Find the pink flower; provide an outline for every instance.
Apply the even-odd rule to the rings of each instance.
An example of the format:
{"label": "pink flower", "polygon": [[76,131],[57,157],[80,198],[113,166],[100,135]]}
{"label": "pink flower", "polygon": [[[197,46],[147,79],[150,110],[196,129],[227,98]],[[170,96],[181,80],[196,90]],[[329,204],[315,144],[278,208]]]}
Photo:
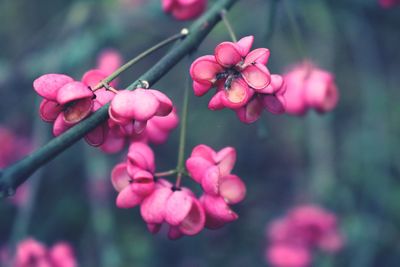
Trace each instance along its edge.
{"label": "pink flower", "polygon": [[236,153],[235,149],[231,147],[227,147],[217,152],[205,145],[198,145],[193,150],[191,155],[186,162],[187,169],[190,175],[196,182],[200,183],[205,193],[200,200],[206,212],[206,226],[213,229],[221,227],[226,223],[230,222],[238,218],[237,214],[230,209],[229,204],[235,204],[240,202],[244,199],[246,192],[246,187],[239,177],[230,173],[236,160]]}
{"label": "pink flower", "polygon": [[343,245],[343,238],[337,228],[336,217],[331,213],[315,205],[303,205],[294,208],[288,212],[285,217],[275,220],[268,225],[267,232],[267,237],[270,243],[266,256],[267,260],[274,266],[309,266],[311,259],[311,254],[312,250],[317,248],[323,251],[331,253],[337,252]]}
{"label": "pink flower", "polygon": [[47,122],[54,122],[53,130],[53,134],[57,136],[85,118],[90,114],[93,104],[92,100],[93,96],[93,92],[82,82],[74,81],[71,77],[61,74],[46,74],[36,79],[33,84],[35,91],[44,98],[40,105],[40,115],[43,120]]}
{"label": "pink flower", "polygon": [[165,143],[168,138],[170,132],[178,126],[179,122],[179,118],[174,107],[173,110],[166,116],[155,116],[148,120],[146,128],[142,134],[142,138],[153,144],[160,144]]}
{"label": "pink flower", "polygon": [[53,247],[49,249],[43,244],[31,238],[29,238],[19,243],[17,247],[14,262],[14,267],[76,267],[77,265],[75,257],[73,251],[72,247],[68,244],[64,242],[57,243]]}
{"label": "pink flower", "polygon": [[332,74],[316,67],[310,62],[306,61],[296,66],[290,71],[285,74],[284,77],[286,84],[286,91],[283,95],[286,101],[285,107],[288,114],[297,115],[303,115],[310,107],[321,113],[332,110],[336,105],[338,101],[338,91],[334,82],[334,78]]}
{"label": "pink flower", "polygon": [[148,120],[155,116],[167,116],[172,110],[172,101],[164,94],[159,91],[152,89],[140,89],[140,88],[133,91],[123,90],[118,92],[111,102],[109,110],[110,119],[124,129],[123,130],[130,132],[141,133],[145,128]]}
{"label": "pink flower", "polygon": [[113,49],[104,49],[99,55],[97,59],[97,68],[108,76],[109,75],[111,74],[116,70],[123,64],[123,60],[121,55],[117,50]]}
{"label": "pink flower", "polygon": [[48,261],[47,254],[47,248],[41,243],[35,240],[30,238],[23,241],[19,243],[16,249],[16,253],[14,263],[16,267],[52,267],[50,262]]}
{"label": "pink flower", "polygon": [[188,20],[193,19],[197,17],[203,13],[207,5],[207,0],[161,0],[162,6],[163,9],[165,13],[169,13],[175,18],[179,20]]}
{"label": "pink flower", "polygon": [[68,243],[64,242],[60,242],[52,246],[49,251],[49,257],[52,264],[51,266],[54,267],[75,267],[78,265],[77,264],[74,253],[72,248]]}
{"label": "pink flower", "polygon": [[283,244],[275,244],[271,246],[266,250],[266,259],[272,266],[277,267],[305,267],[310,265],[311,261],[311,257],[310,253],[308,249],[301,246],[295,246]]}
{"label": "pink flower", "polygon": [[245,186],[238,176],[230,174],[231,170],[232,170],[236,160],[236,153],[235,149],[231,147],[227,147],[217,152],[216,152],[211,148],[205,145],[197,145],[192,151],[191,156],[187,159],[186,164],[187,169],[191,177],[197,182],[201,184],[205,193],[216,196],[221,196],[228,202],[234,204],[242,201],[245,195]]}
{"label": "pink flower", "polygon": [[291,226],[294,230],[296,236],[301,239],[310,246],[317,246],[328,251],[338,251],[342,246],[342,239],[337,229],[336,217],[331,213],[315,205],[303,205],[305,206],[300,206],[292,210],[288,213],[288,217]]}
{"label": "pink flower", "polygon": [[384,8],[390,8],[395,6],[396,5],[400,4],[400,1],[398,0],[378,0],[380,6]]}
{"label": "pink flower", "polygon": [[179,118],[174,107],[173,110],[166,116],[155,116],[148,120],[145,129],[141,133],[137,133],[131,130],[132,126],[126,127],[121,127],[113,121],[109,120],[105,128],[107,132],[106,137],[104,141],[100,147],[104,153],[115,153],[123,149],[126,143],[135,142],[142,142],[156,144],[161,144],[167,141],[170,132],[175,128],[176,128],[179,122]]}
{"label": "pink flower", "polygon": [[130,145],[128,155],[128,159],[126,163],[117,164],[112,171],[111,180],[115,190],[119,192],[116,202],[117,206],[121,208],[131,208],[140,204],[143,200],[143,199],[154,191],[155,187],[153,174],[155,169],[154,158],[154,154],[150,147],[143,143],[135,142]]}
{"label": "pink flower", "polygon": [[203,207],[192,192],[186,188],[176,188],[167,181],[161,179],[156,186],[156,190],[151,195],[144,199],[143,203],[141,205],[141,214],[144,220],[148,225],[149,230],[153,233],[157,233],[164,222],[170,226],[168,236],[171,239],[177,239],[185,235],[196,235],[204,228],[205,220],[205,215]]}
{"label": "pink flower", "polygon": [[267,48],[261,48],[250,51],[254,39],[253,36],[247,36],[235,43],[231,42],[223,42],[216,47],[214,55],[208,55],[200,57],[193,62],[190,69],[190,74],[193,80],[193,87],[195,95],[201,96],[207,93],[211,88],[216,87],[216,93],[211,99],[208,106],[210,110],[218,110],[226,107],[235,110],[239,118],[242,122],[249,123],[256,121],[259,117],[263,109],[265,109],[276,114],[284,113],[284,104],[283,93],[285,89],[284,83],[282,77],[278,75],[271,75],[268,69],[265,65],[268,61],[270,53]]}

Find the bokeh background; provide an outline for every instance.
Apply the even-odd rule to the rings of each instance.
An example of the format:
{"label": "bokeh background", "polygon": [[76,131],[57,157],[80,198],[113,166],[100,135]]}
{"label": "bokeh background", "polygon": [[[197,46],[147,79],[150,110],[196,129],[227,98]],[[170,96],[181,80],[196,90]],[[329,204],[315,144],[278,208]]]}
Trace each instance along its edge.
{"label": "bokeh background", "polygon": [[[19,240],[31,236],[49,245],[61,240],[69,241],[74,247],[81,266],[176,266],[180,267],[211,266],[268,266],[263,257],[267,242],[264,232],[269,221],[284,214],[289,208],[302,203],[316,203],[335,213],[346,241],[344,249],[336,255],[316,254],[313,266],[398,266],[400,259],[400,68],[400,6],[385,10],[374,0],[307,0],[287,1],[300,33],[300,38],[293,33],[285,5],[282,1],[266,0],[241,0],[228,15],[238,36],[255,35],[255,47],[267,47],[272,51],[268,66],[272,73],[281,73],[289,66],[306,57],[335,74],[340,93],[340,103],[334,111],[322,116],[310,111],[305,117],[265,114],[253,125],[243,125],[230,110],[211,112],[206,108],[209,96],[198,98],[191,94],[188,127],[188,154],[193,146],[203,142],[217,149],[227,146],[237,147],[238,159],[234,170],[246,183],[248,191],[245,201],[233,208],[240,214],[240,219],[216,231],[204,231],[197,236],[170,242],[163,232],[155,236],[149,234],[137,208],[128,210],[117,209],[114,204],[115,195],[110,182],[110,169],[124,157],[124,153],[108,156],[80,141],[40,170],[29,182],[30,192],[26,205],[18,206],[4,199],[0,203],[0,247],[12,246]],[[78,79],[86,70],[95,67],[97,55],[105,48],[116,48],[126,60],[191,23],[175,21],[161,12],[159,0],[54,0],[18,1],[0,0],[0,124],[25,140],[24,152],[51,139],[51,126],[41,121],[38,115],[39,100],[32,87],[32,80],[45,73],[65,73]],[[184,59],[154,86],[169,95],[180,108],[190,61]],[[177,129],[166,144],[155,147],[158,172],[169,169],[176,165],[178,138]],[[127,86],[162,57],[168,48],[155,53],[121,76],[120,87]],[[230,39],[225,27],[220,23],[200,46],[197,55],[211,54],[217,43]],[[197,187],[188,178],[182,184]],[[297,44],[301,43],[305,50],[300,53]],[[0,139],[0,149],[4,148],[5,141]]]}

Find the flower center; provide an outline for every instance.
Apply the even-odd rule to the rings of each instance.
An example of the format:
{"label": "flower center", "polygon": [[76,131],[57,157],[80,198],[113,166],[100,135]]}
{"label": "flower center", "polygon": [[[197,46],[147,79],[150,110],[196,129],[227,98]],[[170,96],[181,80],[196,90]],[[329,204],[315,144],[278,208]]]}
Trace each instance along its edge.
{"label": "flower center", "polygon": [[224,69],[226,70],[216,75],[216,79],[219,80],[225,79],[224,86],[225,90],[229,90],[234,79],[241,77],[240,71],[235,68],[236,67],[230,67],[232,68]]}

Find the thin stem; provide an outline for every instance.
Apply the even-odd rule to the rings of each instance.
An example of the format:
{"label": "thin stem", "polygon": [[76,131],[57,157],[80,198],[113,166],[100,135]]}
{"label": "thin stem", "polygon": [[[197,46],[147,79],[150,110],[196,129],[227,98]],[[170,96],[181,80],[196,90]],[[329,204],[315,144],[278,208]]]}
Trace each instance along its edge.
{"label": "thin stem", "polygon": [[224,24],[226,27],[233,42],[237,42],[237,38],[235,33],[229,21],[229,20],[226,15],[227,12],[224,8],[220,13],[220,15]]}
{"label": "thin stem", "polygon": [[285,9],[288,17],[291,28],[292,33],[293,33],[296,45],[298,52],[301,56],[305,58],[307,56],[306,51],[303,44],[303,39],[294,14],[291,9],[289,2],[289,0],[285,0],[283,1],[284,3]]}
{"label": "thin stem", "polygon": [[177,178],[175,186],[179,189],[182,177],[182,176],[185,170],[184,159],[186,139],[187,121],[189,98],[190,79],[188,76],[184,91],[183,103],[182,107],[181,118],[180,132],[179,139],[179,146],[178,155],[177,168],[176,168],[178,172]]}
{"label": "thin stem", "polygon": [[[28,156],[5,169],[0,171],[0,197],[4,197],[12,195],[17,187],[27,180],[31,174],[32,174],[43,165],[55,158],[55,157],[75,143],[108,118],[108,113],[109,103],[101,108],[86,119],[59,136],[55,138]],[[127,89],[132,90],[142,81],[148,81],[150,85],[155,83],[161,78],[186,55],[195,49],[220,20],[220,11],[223,9],[228,9],[235,4],[238,0],[218,0],[204,15],[195,21],[189,29],[190,34],[183,40],[179,43],[137,80],[130,85]]]}
{"label": "thin stem", "polygon": [[144,58],[161,48],[175,41],[176,40],[186,36],[190,33],[189,32],[185,27],[184,29],[182,29],[180,33],[174,35],[164,40],[150,48],[146,50],[134,58],[129,61],[119,68],[109,76],[98,84],[91,90],[95,91],[99,89],[100,89],[112,81],[129,68]]}
{"label": "thin stem", "polygon": [[170,170],[162,172],[158,172],[153,175],[156,177],[162,177],[174,175],[179,172],[175,169],[171,170]]}

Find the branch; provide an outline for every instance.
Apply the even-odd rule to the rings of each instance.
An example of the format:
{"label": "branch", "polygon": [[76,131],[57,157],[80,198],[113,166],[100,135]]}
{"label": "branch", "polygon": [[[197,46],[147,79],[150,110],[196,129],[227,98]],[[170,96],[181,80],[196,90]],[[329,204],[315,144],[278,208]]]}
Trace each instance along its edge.
{"label": "branch", "polygon": [[[0,174],[0,197],[6,197],[14,194],[16,188],[28,179],[30,175],[42,166],[53,159],[58,155],[83,137],[89,132],[102,122],[108,118],[108,110],[109,104],[107,104],[83,121],[61,135],[53,139],[45,145],[23,159],[1,171]],[[149,82],[150,85],[155,83],[161,78],[188,53],[195,49],[220,20],[220,12],[225,9],[228,10],[237,0],[218,0],[205,14],[194,22],[189,29],[189,34],[183,41],[178,44],[157,63],[149,70],[126,89],[132,90],[144,80]]]}

